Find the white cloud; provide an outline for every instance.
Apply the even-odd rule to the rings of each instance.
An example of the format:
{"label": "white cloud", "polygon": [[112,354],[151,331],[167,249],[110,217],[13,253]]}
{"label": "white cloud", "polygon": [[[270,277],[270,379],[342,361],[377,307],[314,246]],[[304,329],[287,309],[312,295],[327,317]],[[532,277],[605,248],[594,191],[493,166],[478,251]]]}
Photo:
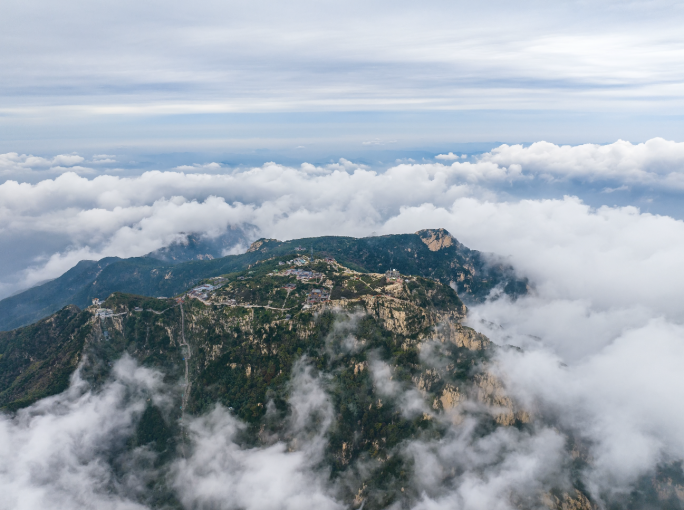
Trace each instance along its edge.
{"label": "white cloud", "polygon": [[627,191],[630,189],[628,185],[624,185],[614,188],[607,187],[602,190],[602,193],[612,193],[618,191]]}
{"label": "white cloud", "polygon": [[520,145],[503,145],[479,157],[478,161],[494,163],[499,166],[520,165],[524,173],[534,174],[546,179],[586,179],[591,181],[612,180],[620,182],[669,188],[684,189],[684,143],[665,140],[661,138],[654,138],[644,143],[636,144],[620,140],[608,145],[587,144],[576,146],[560,146],[546,142],[537,142],[527,147]]}
{"label": "white cloud", "polygon": [[214,171],[221,170],[222,166],[218,163],[214,162],[210,162],[212,163],[203,164],[183,165],[175,167],[175,170],[186,171]]}
{"label": "white cloud", "polygon": [[[113,368],[114,378],[99,392],[88,390],[88,384],[81,380],[78,372],[74,375],[70,388],[62,394],[42,400],[28,408],[19,411],[15,418],[0,414],[0,489],[3,495],[0,499],[0,508],[10,510],[31,510],[37,508],[52,508],[58,510],[97,508],[109,510],[141,510],[146,507],[136,502],[142,480],[133,471],[124,476],[116,475],[107,458],[121,456],[120,443],[132,433],[137,420],[145,408],[148,398],[155,398],[162,389],[161,375],[136,365],[129,357],[125,356]],[[146,452],[138,451],[128,461],[129,466],[135,466],[135,455],[144,457]]]}
{"label": "white cloud", "polygon": [[93,155],[91,163],[95,164],[99,164],[114,163],[116,162],[116,156],[112,155],[102,154],[98,155]]}
{"label": "white cloud", "polygon": [[442,510],[457,508],[482,508],[502,510],[511,510],[519,507],[513,503],[518,498],[523,501],[529,498],[533,500],[551,486],[567,487],[567,480],[562,468],[565,457],[563,449],[565,439],[555,431],[544,428],[532,434],[522,433],[513,428],[502,428],[483,437],[478,433],[476,420],[468,419],[457,427],[452,427],[444,439],[431,442],[415,441],[408,444],[406,450],[407,455],[413,458],[416,471],[415,483],[421,497],[413,510]]}
{"label": "white cloud", "polygon": [[440,154],[436,156],[435,155],[435,159],[444,160],[455,160],[459,159],[459,156],[454,154],[453,152],[449,152],[448,154]]}
{"label": "white cloud", "polygon": [[107,510],[144,510],[150,483],[169,476],[171,489],[188,508],[305,509],[344,508],[332,495],[326,468],[319,466],[325,447],[324,435],[331,422],[332,408],[328,397],[311,371],[301,360],[294,368],[289,401],[293,409],[286,432],[290,443],[278,442],[270,446],[249,448],[240,445],[235,435],[246,426],[220,406],[207,415],[188,420],[189,455],[177,458],[171,467],[154,468],[155,454],[144,446],[129,450],[127,441],[134,433],[137,422],[150,401],[166,412],[172,402],[161,373],[140,366],[126,354],[113,366],[111,379],[97,392],[75,372],[68,390],[19,411],[15,417],[0,414],[0,509],[27,510],[46,508],[65,510],[100,508]]}
{"label": "white cloud", "polygon": [[193,420],[188,428],[193,448],[187,459],[178,460],[173,469],[175,486],[184,505],[189,508],[246,509],[339,509],[344,508],[331,493],[327,478],[327,469],[319,466],[325,447],[324,435],[332,420],[332,407],[328,397],[320,386],[320,381],[312,376],[310,369],[300,361],[294,368],[289,402],[293,409],[289,421],[290,444],[279,442],[267,447],[244,448],[237,444],[236,434],[245,426],[220,406],[206,416]]}
{"label": "white cloud", "polygon": [[373,380],[375,390],[381,396],[396,400],[397,405],[404,416],[410,419],[423,415],[431,415],[433,414],[421,393],[413,385],[404,385],[394,380],[391,366],[379,359],[372,357],[370,361],[370,370]]}
{"label": "white cloud", "polygon": [[501,357],[502,371],[512,389],[526,401],[529,408],[536,409],[553,416],[557,422],[591,444],[592,465],[586,475],[586,483],[595,490],[597,495],[602,491],[626,491],[638,476],[649,474],[658,463],[684,459],[684,435],[679,425],[684,417],[681,407],[675,404],[683,399],[681,365],[684,358],[684,328],[661,319],[654,319],[633,328],[625,320],[624,331],[613,336],[610,343],[579,362],[564,367],[558,363],[564,360],[544,349],[535,349],[524,355],[509,352]]}
{"label": "white cloud", "polygon": [[73,154],[69,155],[59,155],[53,158],[51,165],[59,167],[66,167],[73,166],[84,161],[83,157]]}
{"label": "white cloud", "polygon": [[[435,109],[563,109],[577,111],[580,107],[616,111],[673,113],[681,110],[682,11],[670,2],[632,2],[626,10],[613,0],[596,4],[523,1],[514,5],[498,1],[481,4],[391,4],[382,0],[371,7],[354,0],[342,6],[304,1],[291,2],[286,9],[275,1],[237,11],[219,2],[204,2],[202,10],[189,12],[187,6],[175,0],[162,9],[141,13],[131,1],[83,13],[78,2],[71,0],[43,19],[32,19],[30,9],[22,4],[9,6],[0,26],[6,36],[1,47],[2,88],[10,98],[3,107],[4,112],[46,116],[45,102],[53,106],[55,113],[205,113],[247,111],[359,111]],[[146,33],[152,44],[142,48],[130,34]],[[26,74],[23,62],[35,62],[35,70]],[[394,23],[385,23],[390,8]],[[45,84],[59,84],[59,91]],[[49,2],[39,4],[49,10]]]}
{"label": "white cloud", "polygon": [[[616,236],[632,236],[636,228],[643,239],[654,236],[653,246],[662,246],[661,229],[680,229],[676,221],[640,213],[635,209],[601,208],[595,213],[575,199],[497,203],[497,195],[487,188],[534,180],[551,174],[555,180],[579,176],[589,179],[609,178],[652,183],[670,183],[680,180],[681,144],[656,139],[639,145],[620,142],[607,146],[560,147],[542,143],[527,148],[502,146],[472,162],[434,163],[399,163],[382,173],[344,159],[321,167],[305,163],[298,169],[271,163],[256,168],[215,172],[221,166],[216,163],[187,167],[187,172],[147,172],[137,177],[99,176],[89,180],[78,176],[72,170],[91,171],[82,167],[58,168],[64,175],[34,184],[7,181],[0,185],[0,238],[18,233],[60,236],[66,241],[60,252],[43,254],[23,280],[28,284],[57,276],[83,258],[97,258],[108,255],[139,256],[169,243],[179,231],[217,232],[232,224],[250,223],[256,225],[263,235],[282,239],[326,234],[367,235],[373,232],[402,232],[428,225],[452,227],[459,237],[470,236],[469,228],[480,229],[484,235],[462,239],[468,244],[506,255],[530,235],[530,225],[537,224],[547,237],[566,244],[568,236],[582,237],[585,227],[600,246],[619,246],[621,242],[634,243],[634,239],[612,239]],[[0,156],[0,166],[27,169],[32,157],[11,153]],[[645,285],[640,275],[623,272],[619,283],[624,297],[632,295],[636,282]],[[607,262],[595,279],[607,290],[611,275],[623,266]],[[533,264],[516,260],[517,267],[533,276],[550,263],[548,258],[540,259]],[[519,232],[519,237],[502,247],[491,244],[495,234],[507,238],[500,225],[506,225],[507,232]],[[568,215],[579,222],[567,232],[558,232],[558,223]],[[585,267],[587,260],[569,257],[568,265]],[[491,232],[480,228],[481,221],[494,221]],[[570,279],[566,285],[581,288],[580,279]],[[618,223],[631,226],[622,232],[613,228]],[[52,165],[51,160],[39,158],[35,164]],[[620,256],[627,261],[633,252],[624,250]],[[576,291],[572,299],[585,297]],[[654,261],[654,266],[671,267]]]}
{"label": "white cloud", "polygon": [[87,167],[77,166],[77,164],[83,162],[84,158],[75,154],[65,155],[58,155],[50,159],[11,152],[11,153],[0,154],[0,175],[9,176],[15,176],[21,179],[26,176],[35,172],[48,171],[54,173],[74,172],[79,173],[94,173],[93,169]]}

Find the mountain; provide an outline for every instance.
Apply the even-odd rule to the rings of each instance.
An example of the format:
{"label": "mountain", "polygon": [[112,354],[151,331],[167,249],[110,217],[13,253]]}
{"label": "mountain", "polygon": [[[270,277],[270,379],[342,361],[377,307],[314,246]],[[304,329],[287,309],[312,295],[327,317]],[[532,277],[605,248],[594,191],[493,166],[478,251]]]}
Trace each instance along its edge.
{"label": "mountain", "polygon": [[[184,300],[158,299],[114,292],[101,306],[80,310],[71,305],[39,323],[0,335],[0,407],[10,412],[65,389],[69,374],[80,364],[79,374],[95,392],[114,376],[116,361],[125,356],[164,375],[163,380],[184,382],[163,399],[148,399],[129,438],[107,453],[107,462],[117,466],[138,447],[155,458],[153,490],[138,492],[137,502],[157,509],[182,507],[174,484],[168,481],[176,461],[194,450],[184,440],[183,424],[192,417],[229,412],[244,425],[240,433],[240,448],[265,448],[282,441],[292,450],[320,448],[320,466],[324,465],[337,500],[347,506],[377,509],[419,501],[422,489],[411,483],[417,468],[401,449],[408,441],[445,440],[454,424],[460,423],[470,411],[459,405],[472,397],[482,408],[472,410],[481,422],[479,434],[493,437],[501,427],[527,428],[530,417],[505,394],[502,384],[487,369],[493,348],[488,339],[461,324],[467,309],[453,288],[427,277],[356,271],[335,261],[285,255],[255,262],[250,269],[212,279],[204,287],[185,295]],[[325,394],[305,428],[293,430],[293,412],[303,420],[294,392],[302,377],[307,385],[322,384]],[[354,239],[306,240],[318,246],[357,245]],[[376,247],[383,239],[371,239],[352,255],[362,262],[367,247]],[[265,241],[250,253],[278,251],[276,241]],[[572,500],[582,504],[584,495]]]}
{"label": "mountain", "polygon": [[[323,502],[281,506],[289,508],[426,508],[424,501],[443,501],[450,508],[456,484],[479,485],[527,470],[538,472],[533,489],[512,483],[501,496],[503,508],[571,510],[594,510],[602,503],[589,498],[581,473],[591,472],[591,458],[582,439],[556,427],[531,413],[510,397],[496,370],[494,357],[498,349],[484,336],[462,324],[468,310],[454,287],[431,276],[412,275],[392,267],[381,273],[360,268],[390,259],[396,266],[409,265],[412,257],[429,262],[433,272],[442,269],[428,253],[413,251],[423,245],[432,255],[457,250],[467,265],[476,257],[439,230],[409,236],[365,239],[327,238],[300,240],[293,245],[262,239],[239,261],[253,260],[245,269],[215,276],[173,298],[157,298],[114,292],[101,304],[81,310],[72,304],[32,325],[0,334],[0,408],[22,427],[22,437],[30,432],[32,420],[68,419],[83,405],[88,421],[103,412],[132,417],[129,427],[116,420],[115,432],[100,435],[95,446],[79,439],[70,460],[77,465],[55,467],[87,474],[86,466],[96,466],[98,485],[86,489],[99,492],[110,507],[123,497],[122,508],[281,508],[279,499],[246,505],[244,491],[268,499],[285,479],[299,484],[293,490],[306,499],[309,484]],[[680,508],[684,473],[676,462],[643,477],[632,493],[612,495],[611,509]],[[561,457],[565,475],[545,469],[544,455],[525,457],[539,442],[552,441],[552,455]],[[316,245],[354,262],[347,264],[309,250]],[[469,290],[492,281],[461,274]]]}
{"label": "mountain", "polygon": [[463,297],[466,302],[482,302],[494,288],[499,287],[508,295],[517,296],[527,292],[527,280],[517,278],[512,268],[461,244],[444,229],[437,229],[408,234],[360,238],[330,236],[294,240],[283,242],[270,239],[261,239],[253,243],[247,253],[208,260],[194,260],[177,263],[168,263],[150,256],[125,259],[111,258],[96,262],[84,261],[62,276],[46,284],[0,301],[0,332],[31,323],[56,311],[67,304],[73,304],[81,308],[88,306],[93,298],[104,299],[115,291],[150,296],[174,296],[203,279],[245,269],[258,261],[286,254],[314,252],[321,256],[331,256],[361,272],[382,271],[394,268],[403,273],[424,276],[454,287]]}
{"label": "mountain", "polygon": [[89,313],[84,313],[73,305],[67,305],[63,309],[49,317],[29,326],[0,334],[0,406],[7,410],[13,410],[30,404],[42,398],[64,391],[68,386],[70,377],[76,368],[90,329],[87,325],[90,320]]}
{"label": "mountain", "polygon": [[[69,304],[75,304],[75,296],[89,283],[94,282],[106,267],[121,260],[117,257],[109,257],[96,261],[84,260],[58,278],[9,297],[0,301],[0,331],[9,330],[29,324],[49,315]],[[80,307],[85,306],[86,302],[80,301]]]}
{"label": "mountain", "polygon": [[168,246],[159,249],[146,255],[166,263],[173,264],[195,260],[211,260],[225,256],[230,251],[245,251],[246,247],[250,245],[250,240],[255,238],[255,227],[248,226],[244,228],[231,227],[221,235],[213,237],[205,234],[191,233],[187,234],[182,233],[180,239],[175,241]]}

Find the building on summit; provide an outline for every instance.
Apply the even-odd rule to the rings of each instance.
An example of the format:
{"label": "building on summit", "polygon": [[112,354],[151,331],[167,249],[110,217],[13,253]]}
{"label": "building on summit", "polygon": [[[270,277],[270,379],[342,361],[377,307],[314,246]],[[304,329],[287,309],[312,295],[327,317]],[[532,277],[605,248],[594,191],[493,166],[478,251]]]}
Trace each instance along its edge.
{"label": "building on summit", "polygon": [[397,279],[401,277],[401,274],[395,269],[390,269],[385,273],[385,277],[389,280],[390,279]]}

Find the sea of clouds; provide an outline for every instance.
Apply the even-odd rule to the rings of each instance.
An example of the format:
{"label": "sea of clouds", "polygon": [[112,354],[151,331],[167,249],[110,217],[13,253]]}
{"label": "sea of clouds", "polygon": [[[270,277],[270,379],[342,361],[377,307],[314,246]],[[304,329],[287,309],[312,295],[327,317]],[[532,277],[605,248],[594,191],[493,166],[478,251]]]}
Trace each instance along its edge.
{"label": "sea of clouds", "polygon": [[[629,246],[613,245],[625,258],[658,247],[663,257],[670,251],[663,244],[677,243],[677,237],[640,242],[639,235],[656,235],[664,229],[677,230],[679,223],[669,218],[644,214],[630,207],[590,209],[573,197],[551,200],[511,200],[505,189],[521,182],[553,181],[562,184],[598,184],[608,191],[631,188],[684,192],[684,144],[655,139],[639,145],[621,141],[608,145],[557,146],[543,141],[526,147],[503,145],[476,158],[452,160],[453,154],[438,155],[432,163],[400,163],[381,171],[345,160],[319,167],[306,163],[296,168],[271,163],[248,169],[223,168],[217,163],[181,167],[171,171],[150,171],[137,176],[122,177],[114,174],[78,175],[85,169],[95,171],[96,165],[82,166],[84,157],[66,154],[49,159],[15,154],[0,155],[0,171],[7,178],[0,186],[0,240],[6,247],[2,262],[16,270],[10,274],[0,271],[0,297],[61,274],[82,259],[96,259],[105,256],[139,256],[169,244],[182,232],[202,232],[214,237],[230,226],[254,225],[262,236],[283,239],[330,234],[360,236],[411,231],[428,226],[444,226],[469,247],[513,257],[517,267],[527,272],[526,261],[553,245],[550,239],[583,237],[577,248],[589,254],[596,248],[589,238],[605,245],[614,236],[622,236]],[[511,244],[526,243],[525,253],[516,253]],[[47,177],[35,183],[26,182],[38,172]],[[541,240],[541,235],[550,236],[544,246],[531,246]],[[58,171],[57,178],[44,173]]]}
{"label": "sea of clouds", "polygon": [[[381,172],[344,160],[325,166],[284,167],[275,163],[252,169],[209,171],[196,167],[124,177],[103,174],[90,179],[71,171],[33,184],[8,179],[0,187],[0,239],[21,235],[60,237],[64,244],[23,269],[18,280],[7,282],[3,291],[57,276],[83,258],[142,255],[174,241],[180,232],[202,232],[210,236],[220,235],[229,226],[254,225],[261,236],[283,239],[324,235],[377,235],[444,227],[467,246],[504,258],[533,283],[532,294],[519,300],[494,299],[470,309],[468,323],[498,344],[523,348],[501,351],[496,365],[510,392],[543,423],[571,432],[590,445],[591,471],[584,474],[585,485],[597,499],[627,492],[640,477],[651,474],[658,464],[684,459],[683,401],[684,397],[684,270],[684,222],[671,217],[645,213],[634,207],[590,207],[577,198],[511,200],[502,196],[497,186],[506,182],[541,179],[598,182],[608,187],[639,186],[680,190],[684,173],[684,145],[655,138],[641,145],[621,141],[610,145],[558,146],[542,142],[525,147],[504,145],[469,162],[448,153],[434,162],[399,164]],[[442,444],[411,446],[425,469],[420,475],[426,492],[419,508],[507,508],[507,487],[527,485],[532,492],[541,479],[563,472],[562,438],[555,429],[542,424],[534,435],[508,431],[484,444],[474,444],[466,425]],[[299,491],[332,508],[339,504],[310,464],[278,445],[245,454],[230,441],[237,425],[221,410],[192,424],[195,453],[205,460],[194,466],[191,458],[178,465],[175,480],[188,508],[220,508],[209,489],[200,494],[192,487],[213,487],[221,500],[224,488],[270,476],[253,458],[276,458],[293,477],[283,489]],[[44,414],[33,411],[2,422],[0,444],[9,458],[30,449],[38,434],[57,434],[41,420],[68,420],[69,412],[89,412],[95,423],[117,406],[93,405],[93,395],[76,397],[69,393],[38,405]],[[458,460],[473,469],[440,493],[440,473]],[[30,475],[2,461],[0,483],[9,487]],[[252,495],[236,494],[225,507],[259,508]],[[90,457],[56,452],[69,462],[93,464]],[[326,400],[310,388],[309,395],[324,409]],[[94,471],[94,483],[105,484],[108,474]],[[117,382],[98,399],[115,398]],[[29,155],[3,159],[29,165]],[[226,450],[212,451],[206,444],[224,445]],[[59,493],[67,498],[69,485]]]}

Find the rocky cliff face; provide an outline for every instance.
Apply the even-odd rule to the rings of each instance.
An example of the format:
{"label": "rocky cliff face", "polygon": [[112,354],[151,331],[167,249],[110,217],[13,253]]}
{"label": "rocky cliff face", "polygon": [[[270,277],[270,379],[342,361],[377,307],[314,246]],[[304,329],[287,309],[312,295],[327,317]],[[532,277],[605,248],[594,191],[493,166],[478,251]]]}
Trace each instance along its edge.
{"label": "rocky cliff face", "polygon": [[415,233],[417,234],[426,245],[430,251],[437,251],[458,244],[458,243],[445,229],[441,228],[440,229],[428,230],[422,230]]}

